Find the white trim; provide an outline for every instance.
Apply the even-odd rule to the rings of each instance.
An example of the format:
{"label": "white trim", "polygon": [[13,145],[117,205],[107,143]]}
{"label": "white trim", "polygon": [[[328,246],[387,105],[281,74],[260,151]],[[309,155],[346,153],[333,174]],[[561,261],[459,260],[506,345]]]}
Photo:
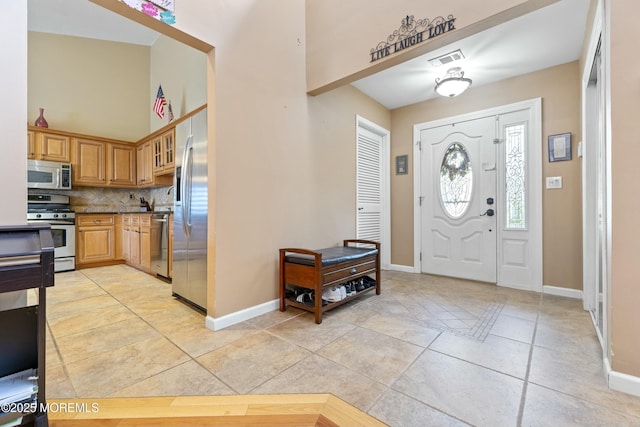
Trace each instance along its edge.
{"label": "white trim", "polygon": [[407,266],[403,265],[391,264],[386,270],[398,271],[400,272],[413,273],[415,272],[413,266]]}
{"label": "white trim", "polygon": [[[388,269],[391,262],[391,223],[390,200],[390,181],[391,177],[390,156],[390,131],[375,123],[359,115],[356,115],[356,140],[357,142],[359,129],[364,128],[378,135],[382,138],[382,161],[383,167],[382,176],[383,174],[382,193],[383,205],[382,209],[383,217],[381,235],[381,261],[381,269]],[[357,212],[357,206],[355,208]]]}
{"label": "white trim", "polygon": [[420,258],[422,230],[421,219],[420,198],[422,194],[421,183],[420,142],[421,130],[447,125],[453,122],[459,122],[472,120],[484,117],[506,114],[522,110],[529,110],[533,140],[529,152],[536,155],[530,156],[531,166],[529,173],[530,181],[530,199],[529,203],[532,208],[531,223],[538,233],[530,238],[532,263],[534,269],[531,286],[526,288],[501,283],[498,270],[497,285],[538,292],[542,292],[543,288],[542,277],[543,263],[542,234],[543,230],[542,217],[542,129],[542,101],[540,97],[527,100],[432,121],[417,124],[413,125],[413,133],[414,149],[413,153],[414,181],[414,273],[421,273],[421,262]]}
{"label": "white trim", "polygon": [[[586,59],[582,72],[581,89],[581,112],[582,124],[581,131],[583,143],[582,172],[582,225],[583,247],[582,251],[583,263],[583,285],[584,293],[583,308],[590,310],[595,309],[596,280],[595,275],[595,245],[590,243],[594,242],[597,225],[595,215],[594,201],[590,198],[588,192],[594,192],[593,198],[597,197],[594,181],[595,177],[596,145],[591,143],[592,134],[587,128],[589,121],[587,117],[587,103],[590,98],[587,93],[594,58],[599,40],[603,41],[603,6],[600,0],[596,8],[591,34],[589,38],[588,49],[585,57]],[[604,60],[602,66],[604,70]],[[602,44],[601,52],[604,46]]]}
{"label": "white trim", "polygon": [[208,329],[215,331],[234,325],[272,311],[279,309],[279,299],[275,299],[264,303],[216,318],[210,317],[208,314],[205,320],[205,324]]}
{"label": "white trim", "polygon": [[580,290],[553,286],[545,285],[543,287],[543,293],[553,295],[571,298],[578,299],[582,300],[583,294],[584,293]]}
{"label": "white trim", "polygon": [[413,141],[414,145],[413,154],[413,175],[414,181],[413,185],[414,191],[414,211],[413,215],[414,221],[414,258],[413,273],[421,273],[421,237],[422,233],[421,220],[421,201],[422,197],[421,178],[421,133],[422,127],[417,124],[413,126]]}
{"label": "white trim", "polygon": [[640,377],[632,376],[627,374],[621,373],[612,370],[609,372],[608,379],[609,387],[614,390],[620,391],[629,394],[640,397]]}

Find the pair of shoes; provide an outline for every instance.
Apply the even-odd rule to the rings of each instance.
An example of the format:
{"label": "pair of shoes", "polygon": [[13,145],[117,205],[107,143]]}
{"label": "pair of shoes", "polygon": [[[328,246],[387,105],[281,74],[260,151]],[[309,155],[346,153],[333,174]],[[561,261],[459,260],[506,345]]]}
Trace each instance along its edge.
{"label": "pair of shoes", "polygon": [[342,293],[339,287],[334,286],[332,287],[328,287],[323,289],[322,299],[325,301],[330,302],[337,302],[342,300]]}
{"label": "pair of shoes", "polygon": [[376,281],[373,279],[367,276],[363,278],[363,283],[366,288],[375,287],[376,285]]}
{"label": "pair of shoes", "polygon": [[308,289],[292,285],[287,285],[286,289],[285,290],[285,297],[288,299],[297,300],[298,296],[299,296],[305,293],[313,292]]}
{"label": "pair of shoes", "polygon": [[353,280],[351,281],[350,281],[345,284],[347,295],[346,294],[347,297],[355,295],[357,293],[356,288],[356,282],[357,281]]}
{"label": "pair of shoes", "polygon": [[347,293],[346,286],[343,284],[339,286],[339,288],[341,295],[341,299],[345,299],[347,297]]}
{"label": "pair of shoes", "polygon": [[309,306],[313,306],[314,304],[313,291],[308,291],[303,293],[302,293],[296,297],[296,301],[299,303]]}
{"label": "pair of shoes", "polygon": [[[313,307],[315,306],[315,293],[316,292],[307,290],[303,293],[302,293],[295,298],[295,301],[306,306]],[[323,306],[328,305],[326,301],[322,300],[322,304]]]}
{"label": "pair of shoes", "polygon": [[359,292],[363,291],[367,288],[364,283],[364,278],[360,278],[358,279],[357,280],[355,286],[357,292]]}

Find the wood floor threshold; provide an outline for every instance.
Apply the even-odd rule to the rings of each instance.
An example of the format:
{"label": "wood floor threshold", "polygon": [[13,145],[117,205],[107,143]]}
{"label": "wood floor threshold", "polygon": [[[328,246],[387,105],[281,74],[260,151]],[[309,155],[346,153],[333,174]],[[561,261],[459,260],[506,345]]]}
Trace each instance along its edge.
{"label": "wood floor threshold", "polygon": [[331,394],[281,394],[273,395],[149,397],[139,398],[63,399],[47,399],[49,427],[91,427],[178,426],[315,426],[320,427],[357,426],[385,426],[385,424]]}

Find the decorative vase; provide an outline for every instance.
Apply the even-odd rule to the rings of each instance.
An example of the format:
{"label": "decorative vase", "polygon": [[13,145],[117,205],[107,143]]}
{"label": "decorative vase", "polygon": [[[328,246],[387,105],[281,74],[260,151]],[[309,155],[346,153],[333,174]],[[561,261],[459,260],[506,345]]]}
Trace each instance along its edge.
{"label": "decorative vase", "polygon": [[40,114],[38,118],[34,121],[35,126],[41,127],[48,128],[48,124],[45,118],[44,117],[44,108],[39,108]]}

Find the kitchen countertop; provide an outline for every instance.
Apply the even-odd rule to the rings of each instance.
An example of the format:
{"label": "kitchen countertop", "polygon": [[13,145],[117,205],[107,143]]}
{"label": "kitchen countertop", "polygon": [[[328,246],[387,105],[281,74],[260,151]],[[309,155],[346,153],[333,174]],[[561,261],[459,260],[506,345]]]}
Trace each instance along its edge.
{"label": "kitchen countertop", "polygon": [[106,210],[108,209],[102,210],[96,209],[86,210],[82,211],[78,209],[75,210],[76,215],[80,215],[87,214],[85,215],[96,214],[160,214],[173,213],[173,210],[166,208],[168,209],[160,209],[152,211],[128,210]]}

